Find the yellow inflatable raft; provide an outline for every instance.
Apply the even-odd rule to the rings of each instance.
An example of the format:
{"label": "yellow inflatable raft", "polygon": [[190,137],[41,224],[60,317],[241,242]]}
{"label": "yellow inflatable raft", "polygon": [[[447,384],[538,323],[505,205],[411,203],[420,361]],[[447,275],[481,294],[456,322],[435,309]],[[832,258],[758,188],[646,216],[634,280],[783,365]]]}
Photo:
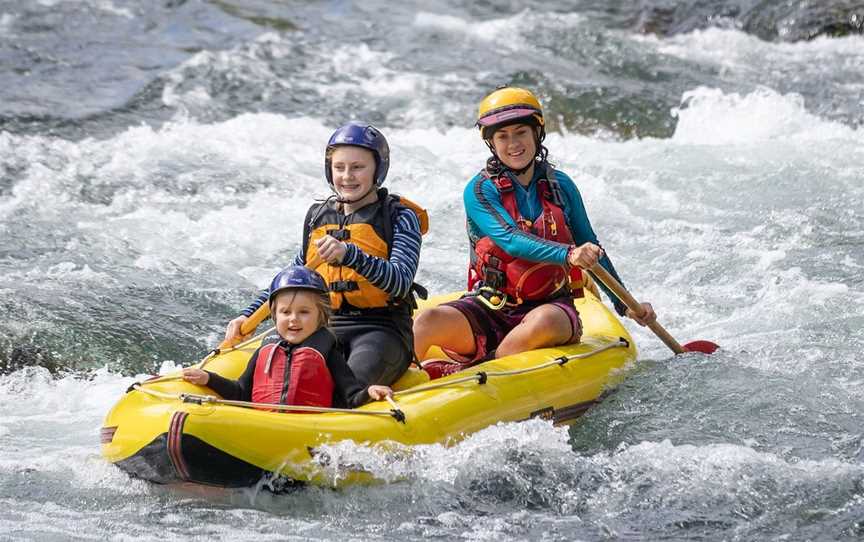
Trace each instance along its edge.
{"label": "yellow inflatable raft", "polygon": [[[269,473],[287,481],[333,486],[369,480],[371,475],[351,465],[335,465],[321,446],[346,440],[384,447],[393,442],[401,444],[456,443],[467,435],[498,422],[511,422],[540,417],[562,424],[570,423],[596,402],[622,366],[636,358],[636,350],[628,333],[611,311],[590,293],[575,302],[585,326],[582,344],[542,349],[492,360],[431,382],[423,371],[411,370],[397,383],[394,401],[370,403],[352,411],[326,412],[276,412],[254,409],[246,403],[220,400],[212,390],[187,383],[174,374],[133,385],[106,416],[101,432],[103,456],[131,475],[159,483],[188,481],[231,487],[252,485]],[[230,378],[238,378],[261,339],[203,360],[206,369]],[[429,300],[433,305],[455,297],[451,295]]]}

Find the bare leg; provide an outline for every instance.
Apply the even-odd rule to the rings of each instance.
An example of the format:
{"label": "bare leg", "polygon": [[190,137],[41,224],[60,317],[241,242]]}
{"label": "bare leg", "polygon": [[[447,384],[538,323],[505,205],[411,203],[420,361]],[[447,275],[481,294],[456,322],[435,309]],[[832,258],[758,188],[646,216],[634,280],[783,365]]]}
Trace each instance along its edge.
{"label": "bare leg", "polygon": [[573,333],[572,325],[568,316],[562,308],[547,303],[531,310],[525,317],[520,324],[513,328],[502,341],[496,351],[497,357],[501,357],[533,349],[564,344],[569,341]]}
{"label": "bare leg", "polygon": [[457,309],[447,306],[439,306],[422,312],[416,317],[413,326],[415,351],[418,359],[423,360],[429,348],[434,345],[444,348],[465,356],[472,356],[476,350],[476,346],[472,329],[466,317]]}

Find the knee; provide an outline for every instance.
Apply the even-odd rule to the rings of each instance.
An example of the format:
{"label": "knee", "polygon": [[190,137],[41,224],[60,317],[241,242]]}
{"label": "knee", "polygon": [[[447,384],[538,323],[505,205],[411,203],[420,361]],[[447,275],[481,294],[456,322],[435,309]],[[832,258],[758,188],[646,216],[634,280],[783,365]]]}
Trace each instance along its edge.
{"label": "knee", "polygon": [[415,340],[418,335],[424,337],[428,337],[434,335],[435,331],[442,328],[446,321],[447,317],[446,311],[439,308],[433,308],[423,311],[414,318],[413,329],[415,336]]}
{"label": "knee", "polygon": [[569,319],[561,310],[551,306],[543,306],[538,309],[531,319],[527,319],[520,324],[526,328],[534,339],[542,343],[553,343],[568,339],[572,333],[571,326]]}

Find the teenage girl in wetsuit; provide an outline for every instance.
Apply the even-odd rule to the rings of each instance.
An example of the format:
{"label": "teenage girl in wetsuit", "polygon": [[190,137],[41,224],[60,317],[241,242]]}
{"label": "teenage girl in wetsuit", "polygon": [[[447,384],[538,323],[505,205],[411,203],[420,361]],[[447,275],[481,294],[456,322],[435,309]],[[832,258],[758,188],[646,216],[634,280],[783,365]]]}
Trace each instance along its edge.
{"label": "teenage girl in wetsuit", "polygon": [[[348,365],[360,381],[367,385],[374,384],[390,385],[404,373],[413,358],[412,309],[414,305],[414,292],[423,290],[414,284],[421,246],[421,217],[424,234],[428,219],[424,211],[406,199],[390,194],[382,186],[389,168],[389,146],[382,133],[373,126],[351,123],[337,129],[331,137],[325,151],[325,177],[334,194],[324,202],[311,205],[304,222],[302,250],[293,259],[294,265],[306,265],[321,274],[327,283],[333,308],[330,326],[344,347]],[[226,341],[239,341],[242,323],[268,299],[269,292],[265,291],[229,324],[226,331]]]}

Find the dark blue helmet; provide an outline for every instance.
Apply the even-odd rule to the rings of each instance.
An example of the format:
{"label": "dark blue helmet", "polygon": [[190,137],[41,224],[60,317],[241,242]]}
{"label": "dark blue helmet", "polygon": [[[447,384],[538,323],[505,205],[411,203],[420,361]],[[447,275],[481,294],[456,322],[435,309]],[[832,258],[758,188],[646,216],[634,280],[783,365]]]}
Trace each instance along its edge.
{"label": "dark blue helmet", "polygon": [[389,146],[384,136],[378,129],[371,125],[355,123],[352,122],[342,126],[335,131],[329,139],[325,153],[325,174],[329,184],[333,184],[330,153],[331,149],[338,146],[355,146],[367,149],[373,153],[376,163],[376,169],[374,177],[376,186],[381,186],[386,178],[389,169],[390,155]]}
{"label": "dark blue helmet", "polygon": [[300,289],[313,291],[322,294],[328,294],[329,290],[325,281],[319,273],[304,266],[295,266],[287,267],[278,273],[272,281],[269,290],[269,303],[272,303],[276,295],[283,291],[293,289]]}

